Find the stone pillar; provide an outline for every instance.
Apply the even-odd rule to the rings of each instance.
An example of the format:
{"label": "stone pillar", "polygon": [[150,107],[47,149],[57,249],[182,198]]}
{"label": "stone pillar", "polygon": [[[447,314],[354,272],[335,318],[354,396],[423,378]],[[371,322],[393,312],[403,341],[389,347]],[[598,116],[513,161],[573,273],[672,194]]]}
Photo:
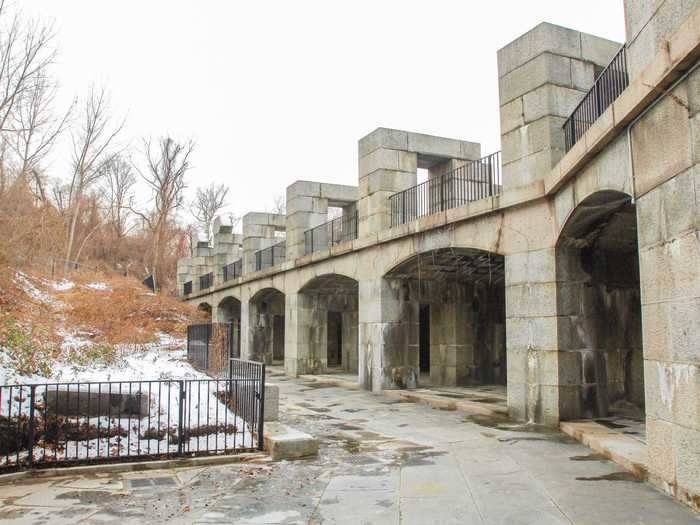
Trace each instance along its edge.
{"label": "stone pillar", "polygon": [[389,197],[395,193],[413,186],[417,183],[417,154],[408,152],[408,137],[406,132],[379,128],[359,141],[359,200],[358,205],[359,225],[359,237],[390,228],[391,223]]}
{"label": "stone pillar", "polygon": [[359,382],[365,388],[377,393],[385,389],[416,388],[419,372],[419,336],[418,332],[419,306],[418,302],[411,299],[408,285],[398,281],[388,281],[382,278],[359,280]]}
{"label": "stone pillar", "polygon": [[303,256],[305,252],[305,239],[304,232],[309,229],[321,225],[327,221],[328,213],[328,199],[321,196],[321,182],[296,181],[286,189],[287,232],[287,256],[292,259]]}
{"label": "stone pillar", "polygon": [[250,212],[243,216],[242,222],[243,236],[243,247],[242,251],[243,269],[244,274],[255,272],[255,253],[264,248],[276,243],[278,240],[275,236],[275,232],[285,230],[286,216],[281,214],[275,214],[254,212]]}
{"label": "stone pillar", "polygon": [[443,303],[431,302],[430,307],[430,383],[434,385],[453,386],[464,384],[470,371],[475,367],[474,354],[474,348],[475,342],[473,336],[475,332],[471,304],[463,301],[452,300]]}
{"label": "stone pillar", "polygon": [[[379,128],[360,140],[358,145],[359,165],[359,195],[358,208],[360,237],[390,228],[391,224],[391,208],[389,196],[416,185],[418,168],[430,169],[441,164],[447,167],[454,165],[450,161],[454,159],[461,162],[478,159],[481,153],[480,144],[461,140],[383,128]],[[415,213],[415,203],[407,203],[406,213]],[[403,209],[396,209],[396,214],[403,213]]]}
{"label": "stone pillar", "polygon": [[579,102],[591,87],[597,74],[605,67],[620,48],[621,44],[580,32],[547,23],[543,23],[498,51],[499,90],[503,174],[503,184],[506,189],[528,184],[542,179],[563,156],[565,149],[563,124]]}
{"label": "stone pillar", "polygon": [[700,416],[700,192],[700,71],[696,70],[668,96],[664,98],[632,128],[632,145],[637,201],[637,207],[646,401],[647,435],[650,480],[700,510]]}
{"label": "stone pillar", "polygon": [[344,370],[351,373],[358,373],[358,313],[355,308],[354,310],[342,312],[342,365]]}
{"label": "stone pillar", "polygon": [[572,404],[571,399],[578,395],[578,389],[570,384],[569,374],[580,375],[580,369],[577,365],[578,353],[570,352],[559,352],[556,284],[556,256],[554,248],[505,255],[506,303],[507,383],[508,407],[510,415],[516,419],[558,426],[560,417],[565,417],[568,406]]}
{"label": "stone pillar", "polygon": [[250,298],[245,295],[241,296],[241,308],[240,331],[240,354],[242,359],[252,360],[252,343],[251,336],[252,330],[251,325]]}
{"label": "stone pillar", "polygon": [[312,331],[318,332],[317,326],[314,330],[314,297],[304,293],[287,293],[285,303],[286,328],[285,353],[285,372],[292,377],[296,377],[301,374],[315,373],[317,367],[313,366],[312,340],[317,337]]}

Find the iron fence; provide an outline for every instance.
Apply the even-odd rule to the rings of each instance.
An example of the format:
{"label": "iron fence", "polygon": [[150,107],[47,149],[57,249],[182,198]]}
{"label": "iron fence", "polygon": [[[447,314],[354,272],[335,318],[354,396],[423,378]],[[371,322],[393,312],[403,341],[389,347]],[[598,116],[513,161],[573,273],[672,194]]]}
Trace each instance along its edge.
{"label": "iron fence", "polygon": [[238,258],[238,260],[224,266],[223,267],[223,280],[226,281],[238,278],[242,276],[242,260]]}
{"label": "iron fence", "polygon": [[214,281],[214,277],[213,272],[209,272],[209,273],[202,275],[199,277],[200,285],[200,290],[208,289],[212,286]]}
{"label": "iron fence", "polygon": [[567,153],[593,124],[628,86],[629,82],[626,59],[626,48],[624,44],[612,60],[596,79],[592,88],[584,97],[563,125],[565,136],[565,146]]}
{"label": "iron fence", "polygon": [[261,250],[255,252],[255,269],[258,271],[275,266],[286,260],[286,241],[283,241]]}
{"label": "iron fence", "polygon": [[187,358],[197,368],[217,377],[224,377],[228,370],[229,358],[240,358],[240,319],[224,323],[212,323],[189,325],[187,331]]}
{"label": "iron fence", "polygon": [[187,281],[189,282],[185,282],[183,286],[183,294],[186,295],[191,294],[192,292],[192,281]]}
{"label": "iron fence", "polygon": [[357,239],[358,235],[358,213],[356,212],[336,218],[304,232],[305,248],[305,254],[309,254],[347,241]]}
{"label": "iron fence", "polygon": [[151,459],[212,454],[226,454],[262,449],[263,438],[265,366],[261,363],[244,362],[233,358],[229,367],[236,373],[221,379],[205,379],[33,384],[0,386],[0,471],[84,463]]}
{"label": "iron fence", "polygon": [[397,193],[389,197],[391,213],[391,227],[401,225],[421,217],[449,209],[455,208],[476,200],[500,194],[502,187],[500,159],[500,151],[468,163],[446,174],[432,178],[422,183]]}

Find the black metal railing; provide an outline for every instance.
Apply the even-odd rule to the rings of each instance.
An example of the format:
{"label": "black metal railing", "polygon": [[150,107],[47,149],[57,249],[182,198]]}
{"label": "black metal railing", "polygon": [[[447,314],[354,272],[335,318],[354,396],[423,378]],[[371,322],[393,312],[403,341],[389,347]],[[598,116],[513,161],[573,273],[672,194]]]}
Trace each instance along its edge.
{"label": "black metal railing", "polygon": [[191,294],[192,292],[192,281],[187,281],[189,282],[184,283],[183,288],[183,294],[186,295]]}
{"label": "black metal railing", "polygon": [[137,460],[212,454],[229,454],[263,448],[263,438],[265,365],[233,359],[228,367],[236,372],[223,379],[204,379],[32,384],[0,386],[0,472],[28,468],[97,462]]}
{"label": "black metal railing", "polygon": [[275,266],[285,260],[286,256],[286,241],[283,241],[261,250],[255,252],[255,270],[258,271]]}
{"label": "black metal railing", "polygon": [[623,45],[616,55],[596,79],[592,88],[584,97],[563,125],[566,151],[568,152],[593,124],[628,86],[629,82],[626,59],[626,46]]}
{"label": "black metal railing", "polygon": [[304,232],[305,250],[305,254],[307,254],[333,246],[346,241],[357,239],[358,235],[358,214],[355,210],[353,213],[336,218]]}
{"label": "black metal railing", "polygon": [[227,373],[230,358],[240,358],[240,320],[236,319],[230,322],[196,324],[187,326],[187,359],[195,367],[206,372],[215,377],[223,377]]}
{"label": "black metal railing", "polygon": [[446,174],[431,178],[427,181],[390,196],[391,226],[401,225],[424,216],[461,206],[469,202],[500,194],[502,187],[500,159],[500,151],[468,163]]}
{"label": "black metal railing", "polygon": [[241,259],[226,265],[223,268],[223,280],[226,281],[238,278],[242,276],[242,260]]}
{"label": "black metal railing", "polygon": [[199,277],[200,283],[200,290],[208,289],[212,286],[214,281],[214,277],[213,272],[209,272],[209,273],[202,275]]}

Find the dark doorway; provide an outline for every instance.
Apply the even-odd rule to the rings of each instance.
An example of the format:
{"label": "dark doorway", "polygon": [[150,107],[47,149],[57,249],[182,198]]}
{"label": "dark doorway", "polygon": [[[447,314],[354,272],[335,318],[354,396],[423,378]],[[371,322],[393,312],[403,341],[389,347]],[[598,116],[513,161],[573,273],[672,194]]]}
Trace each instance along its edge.
{"label": "dark doorway", "polygon": [[340,367],[342,364],[342,313],[340,312],[329,311],[327,315],[327,367]]}
{"label": "dark doorway", "polygon": [[420,305],[419,314],[419,365],[421,373],[430,373],[430,305],[424,304]]}
{"label": "dark doorway", "polygon": [[275,315],[273,318],[273,361],[284,361],[285,324],[285,318],[281,315]]}

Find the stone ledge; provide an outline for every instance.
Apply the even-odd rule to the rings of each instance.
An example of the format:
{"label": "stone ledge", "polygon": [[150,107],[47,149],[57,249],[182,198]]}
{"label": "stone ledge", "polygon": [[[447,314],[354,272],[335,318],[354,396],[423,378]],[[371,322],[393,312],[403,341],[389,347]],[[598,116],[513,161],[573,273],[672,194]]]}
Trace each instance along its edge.
{"label": "stone ledge", "polygon": [[271,458],[275,461],[291,459],[297,459],[318,455],[319,443],[318,439],[310,435],[277,422],[272,422],[265,425],[264,436],[264,449],[270,453]]}
{"label": "stone ledge", "polygon": [[590,420],[579,420],[581,421],[564,422],[560,423],[561,431],[614,462],[641,480],[648,480],[648,457],[647,446],[642,442]]}

